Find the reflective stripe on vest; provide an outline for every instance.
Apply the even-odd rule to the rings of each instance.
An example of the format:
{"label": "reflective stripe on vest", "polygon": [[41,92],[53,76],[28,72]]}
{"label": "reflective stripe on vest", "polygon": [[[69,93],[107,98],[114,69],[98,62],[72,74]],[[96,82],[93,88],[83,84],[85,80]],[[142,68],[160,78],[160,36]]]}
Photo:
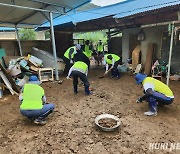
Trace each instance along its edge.
{"label": "reflective stripe on vest", "polygon": [[154,91],[161,93],[168,97],[174,97],[173,94],[173,93],[167,85],[160,81],[151,77],[147,77],[147,79],[146,77],[142,83],[143,85],[147,83],[150,83],[154,85]]}
{"label": "reflective stripe on vest", "polygon": [[86,72],[87,68],[88,70],[88,65],[85,63],[81,61],[77,61],[77,63],[76,61],[72,67],[74,67],[72,68],[83,70],[83,72]]}
{"label": "reflective stripe on vest", "polygon": [[42,109],[43,107],[42,97],[44,96],[44,92],[43,88],[38,85],[34,84],[25,84],[23,92],[23,99],[22,103],[20,107],[20,109],[27,110],[33,110]]}
{"label": "reflective stripe on vest", "polygon": [[115,62],[121,59],[120,58],[120,57],[114,54],[106,54],[105,57],[107,64],[112,64],[112,60],[108,59],[107,56],[111,55]]}
{"label": "reflective stripe on vest", "polygon": [[[74,49],[75,52],[76,48],[75,46],[73,47],[68,48],[64,54],[64,56],[68,59],[70,59],[69,54],[70,50],[73,49]],[[74,51],[71,56],[72,59],[74,56]]]}
{"label": "reflective stripe on vest", "polygon": [[99,52],[103,52],[103,45],[101,44],[102,45],[98,44],[97,51]]}

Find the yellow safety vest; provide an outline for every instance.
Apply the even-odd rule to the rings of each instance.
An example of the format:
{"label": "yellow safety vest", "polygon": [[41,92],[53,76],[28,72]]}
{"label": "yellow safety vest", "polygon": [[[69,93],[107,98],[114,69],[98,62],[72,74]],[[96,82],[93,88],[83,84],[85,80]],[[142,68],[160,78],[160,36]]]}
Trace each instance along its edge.
{"label": "yellow safety vest", "polygon": [[97,51],[99,52],[103,52],[103,44],[99,45],[101,44],[98,44]]}
{"label": "yellow safety vest", "polygon": [[111,55],[112,57],[115,61],[115,62],[121,59],[120,58],[120,57],[115,54],[106,54],[105,57],[107,64],[112,64],[112,60],[108,59],[107,56]]}
{"label": "yellow safety vest", "polygon": [[147,83],[150,83],[154,85],[154,91],[161,93],[168,97],[174,97],[173,93],[169,87],[167,85],[160,81],[151,77],[146,77],[143,81],[142,83],[143,85]]}
{"label": "yellow safety vest", "polygon": [[[75,52],[76,48],[75,46],[72,47],[68,48],[64,54],[64,58],[65,57],[68,59],[70,59],[69,54],[70,50],[73,49],[74,49]],[[74,56],[74,51],[71,56],[72,59]]]}
{"label": "yellow safety vest", "polygon": [[85,73],[88,68],[88,65],[85,63],[81,61],[77,61],[77,63],[76,61],[72,67],[74,68],[83,70]]}
{"label": "yellow safety vest", "polygon": [[23,91],[23,99],[22,103],[20,107],[20,109],[27,110],[33,110],[42,109],[43,107],[42,97],[44,96],[44,91],[42,87],[38,85],[34,84],[25,84]]}
{"label": "yellow safety vest", "polygon": [[89,45],[85,45],[85,47],[83,52],[89,59],[92,55],[92,51],[89,49]]}

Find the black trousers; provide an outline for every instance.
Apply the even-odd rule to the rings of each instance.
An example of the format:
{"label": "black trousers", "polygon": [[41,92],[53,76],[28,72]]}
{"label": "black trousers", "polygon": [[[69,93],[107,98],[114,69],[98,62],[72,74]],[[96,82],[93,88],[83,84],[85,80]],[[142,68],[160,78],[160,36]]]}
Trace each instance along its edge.
{"label": "black trousers", "polygon": [[[112,76],[116,78],[120,78],[120,74],[117,68],[120,63],[121,65],[121,61],[119,60],[115,62],[114,65],[113,69],[111,70]],[[109,70],[112,65],[109,65],[109,69],[108,67]]]}
{"label": "black trousers", "polygon": [[114,65],[114,69],[117,69],[118,65],[122,64],[121,63],[121,61],[119,60],[115,62]]}
{"label": "black trousers", "polygon": [[83,83],[85,87],[85,90],[86,94],[89,94],[89,88],[90,84],[89,83],[86,75],[78,71],[72,71],[71,75],[73,78],[73,82],[74,92],[77,92],[78,78],[80,78],[80,79]]}
{"label": "black trousers", "polygon": [[69,69],[71,68],[72,64],[70,64],[70,60],[64,56],[63,55],[63,60],[65,63],[66,64],[64,72],[65,75],[68,75]]}

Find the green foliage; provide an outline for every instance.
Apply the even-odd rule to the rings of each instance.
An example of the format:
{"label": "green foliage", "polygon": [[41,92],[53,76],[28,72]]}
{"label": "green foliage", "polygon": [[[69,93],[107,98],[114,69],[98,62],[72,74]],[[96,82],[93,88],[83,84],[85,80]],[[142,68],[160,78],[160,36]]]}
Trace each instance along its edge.
{"label": "green foliage", "polygon": [[47,31],[45,33],[45,37],[46,41],[48,39],[50,39],[50,33],[51,32]]}
{"label": "green foliage", "polygon": [[105,31],[97,31],[95,32],[80,33],[75,33],[74,35],[74,39],[80,39],[89,40],[94,43],[96,43],[100,40],[102,40],[105,44],[107,41],[107,36]]}
{"label": "green foliage", "polygon": [[31,29],[20,29],[19,32],[20,40],[35,40],[36,38],[36,34],[35,30]]}

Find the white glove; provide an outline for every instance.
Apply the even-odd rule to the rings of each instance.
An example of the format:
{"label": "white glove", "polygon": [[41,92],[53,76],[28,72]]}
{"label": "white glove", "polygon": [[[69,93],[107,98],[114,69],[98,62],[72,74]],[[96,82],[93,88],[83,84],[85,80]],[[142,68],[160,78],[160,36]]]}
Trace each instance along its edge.
{"label": "white glove", "polygon": [[70,64],[73,64],[73,60],[70,60]]}
{"label": "white glove", "polygon": [[109,73],[107,72],[109,71],[105,71],[105,74]]}
{"label": "white glove", "polygon": [[142,99],[140,98],[139,97],[136,101],[136,103],[142,103]]}
{"label": "white glove", "polygon": [[66,79],[70,79],[69,75],[68,77],[67,75]]}

